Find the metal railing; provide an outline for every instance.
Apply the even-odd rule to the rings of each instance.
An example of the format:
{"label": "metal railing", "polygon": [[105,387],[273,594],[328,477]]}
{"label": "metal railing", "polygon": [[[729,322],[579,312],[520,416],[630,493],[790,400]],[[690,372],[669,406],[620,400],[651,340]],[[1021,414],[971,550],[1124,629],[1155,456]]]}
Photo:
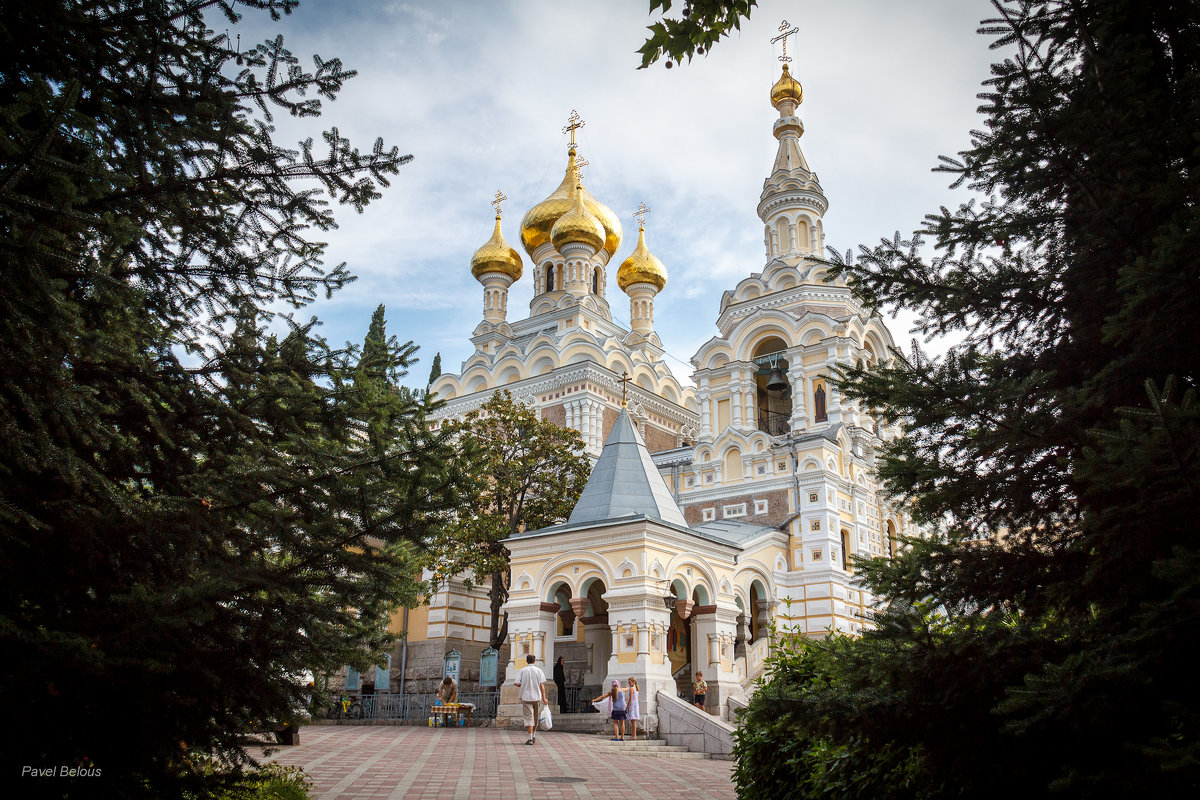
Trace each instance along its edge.
{"label": "metal railing", "polygon": [[768,411],[760,408],[758,412],[758,429],[773,436],[785,436],[790,430],[790,415]]}
{"label": "metal railing", "polygon": [[[330,719],[347,719],[405,721],[423,723],[428,719],[437,699],[437,693],[407,694],[379,694],[351,697],[348,707],[340,701],[335,699],[325,713],[317,715]],[[472,719],[495,719],[500,691],[492,691],[460,693],[457,702],[473,704]]]}
{"label": "metal railing", "polygon": [[587,713],[594,712],[595,708],[591,704],[592,696],[590,691],[585,691],[586,687],[580,686],[565,686],[565,702],[567,713]]}

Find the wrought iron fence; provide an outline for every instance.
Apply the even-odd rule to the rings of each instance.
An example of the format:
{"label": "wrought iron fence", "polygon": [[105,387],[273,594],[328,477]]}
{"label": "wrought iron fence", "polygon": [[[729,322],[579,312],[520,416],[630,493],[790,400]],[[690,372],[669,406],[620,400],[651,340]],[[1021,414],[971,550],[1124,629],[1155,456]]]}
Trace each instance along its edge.
{"label": "wrought iron fence", "polygon": [[[438,697],[436,693],[406,694],[402,695],[380,694],[349,697],[347,702],[336,698],[323,716],[332,719],[391,720],[400,721],[425,722],[429,717]],[[458,702],[473,704],[472,720],[494,719],[497,711],[499,690],[481,692],[459,693]]]}
{"label": "wrought iron fence", "polygon": [[594,712],[595,710],[591,703],[591,692],[587,691],[587,687],[579,686],[565,686],[565,699],[566,713],[585,713]]}
{"label": "wrought iron fence", "polygon": [[767,411],[760,408],[758,416],[758,429],[773,436],[784,436],[790,431],[790,415]]}

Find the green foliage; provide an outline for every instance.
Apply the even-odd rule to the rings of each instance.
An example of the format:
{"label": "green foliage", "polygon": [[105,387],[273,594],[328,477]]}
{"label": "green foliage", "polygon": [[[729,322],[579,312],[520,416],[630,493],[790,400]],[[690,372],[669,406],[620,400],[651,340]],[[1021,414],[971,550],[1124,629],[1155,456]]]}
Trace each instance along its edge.
{"label": "green foliage", "polygon": [[459,445],[459,466],[466,474],[461,481],[462,507],[456,520],[433,542],[428,567],[434,573],[431,590],[436,590],[446,579],[466,573],[470,581],[490,580],[492,646],[498,648],[507,638],[500,621],[502,604],[507,598],[509,555],[502,541],[517,532],[542,528],[568,517],[585,485],[591,467],[578,432],[539,418],[535,411],[514,402],[507,390],[496,392],[481,408],[443,426],[443,431]]}
{"label": "green foliage", "polygon": [[441,359],[440,352],[435,354],[431,367],[429,378],[426,385],[430,387],[433,383],[442,373]]}
{"label": "green foliage", "polygon": [[[752,9],[757,6],[757,0],[684,0],[679,19],[667,17],[647,27],[651,34],[638,51],[643,58],[639,69],[646,68],[665,56],[669,59],[665,65],[669,68],[686,57],[689,61],[696,55],[704,55],[721,39],[740,27],[742,20],[749,17]],[[649,10],[652,15],[660,10],[664,15],[671,10],[674,0],[650,0]]]}
{"label": "green foliage", "polygon": [[240,776],[228,776],[229,785],[217,792],[213,800],[309,800],[312,796],[313,783],[305,772],[298,767],[281,765],[273,762],[256,768]]}
{"label": "green foliage", "polygon": [[[781,657],[748,714],[761,725],[782,712],[776,728],[745,732],[739,755],[747,760],[786,751],[790,797],[1097,797],[1190,796],[1200,791],[1200,703],[1189,649],[1200,633],[1200,553],[1195,516],[1200,485],[1200,419],[1195,398],[1200,367],[1191,331],[1200,327],[1200,206],[1195,203],[1200,175],[1200,11],[1194,3],[1058,2],[996,2],[997,17],[982,26],[1003,54],[982,96],[985,123],[966,152],[939,167],[984,198],[928,217],[922,231],[830,262],[868,306],[895,305],[917,312],[921,332],[957,335],[947,355],[933,359],[916,348],[872,369],[847,368],[839,378],[846,394],[903,426],[903,435],[886,446],[878,473],[929,534],[908,541],[897,559],[856,561],[858,580],[884,601],[874,630],[858,639],[813,643]],[[748,768],[738,772],[742,796],[786,796],[761,789]]]}
{"label": "green foliage", "polygon": [[[373,661],[392,642],[386,628],[393,607],[416,600],[423,543],[433,537],[453,504],[446,437],[428,430],[428,400],[390,385],[405,371],[415,348],[387,339],[381,310],[364,349],[333,350],[305,323],[266,310],[298,306],[351,280],[344,267],[323,268],[324,246],[309,235],[335,226],[329,199],[361,210],[408,158],[379,143],[363,154],[331,128],[320,155],[309,141],[287,150],[273,140],[272,113],[314,118],[354,73],[320,57],[306,70],[277,39],[237,52],[205,23],[234,23],[241,9],[287,14],[293,0],[50,0],[34,3],[0,0],[0,336],[0,697],[24,730],[0,751],[0,771],[12,775],[23,765],[95,764],[104,775],[88,791],[108,797],[202,796],[214,788],[208,762],[234,775],[247,761],[243,740],[266,720],[291,720],[306,703],[308,675]],[[23,796],[72,791],[52,782],[29,782]]]}

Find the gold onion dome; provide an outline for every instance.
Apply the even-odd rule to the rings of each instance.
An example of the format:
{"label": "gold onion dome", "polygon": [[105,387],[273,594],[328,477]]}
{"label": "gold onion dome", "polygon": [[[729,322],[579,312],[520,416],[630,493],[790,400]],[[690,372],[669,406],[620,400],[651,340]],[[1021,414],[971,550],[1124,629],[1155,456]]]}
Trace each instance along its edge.
{"label": "gold onion dome", "polygon": [[772,105],[777,106],[784,100],[790,99],[798,105],[802,102],[803,92],[800,83],[791,75],[788,67],[785,62],[781,78],[772,86],[770,97]]}
{"label": "gold onion dome", "polygon": [[[551,240],[552,230],[555,224],[572,206],[577,173],[575,149],[570,149],[566,173],[562,182],[552,194],[527,212],[521,224],[521,238],[524,249],[531,256],[538,247]],[[612,257],[620,246],[622,232],[619,220],[611,210],[597,201],[587,190],[582,189],[583,205],[600,223],[604,232],[603,249]]]}
{"label": "gold onion dome", "polygon": [[598,252],[606,242],[606,231],[598,219],[585,206],[582,195],[582,187],[577,185],[573,193],[573,202],[569,209],[555,221],[551,230],[551,240],[555,248],[561,250],[567,243],[578,243],[590,246]]}
{"label": "gold onion dome", "polygon": [[508,245],[501,232],[501,215],[497,213],[494,231],[491,238],[475,252],[471,259],[471,270],[474,277],[479,280],[485,274],[496,273],[509,276],[514,282],[520,278],[523,270],[522,261],[516,250]]}
{"label": "gold onion dome", "polygon": [[665,287],[667,280],[667,272],[662,262],[650,253],[645,243],[644,236],[644,228],[639,227],[639,236],[637,245],[634,251],[620,266],[617,273],[617,281],[619,288],[623,291],[633,284],[640,283],[654,284],[659,292]]}

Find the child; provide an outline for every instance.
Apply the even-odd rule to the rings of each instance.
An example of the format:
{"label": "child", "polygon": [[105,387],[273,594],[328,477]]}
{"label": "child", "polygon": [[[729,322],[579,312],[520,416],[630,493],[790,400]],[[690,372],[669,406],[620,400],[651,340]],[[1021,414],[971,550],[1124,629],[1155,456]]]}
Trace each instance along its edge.
{"label": "child", "polygon": [[606,694],[593,699],[594,704],[605,701],[610,708],[610,713],[613,725],[613,736],[611,741],[624,741],[623,731],[627,705],[625,691],[621,689],[619,681],[613,679],[610,691]]}
{"label": "child", "polygon": [[628,694],[628,699],[626,713],[626,719],[631,722],[632,736],[633,740],[637,741],[637,727],[640,716],[639,685],[635,677],[628,678],[628,688],[625,690]]}
{"label": "child", "polygon": [[696,671],[694,679],[694,703],[697,708],[704,710],[707,689],[707,685],[704,679],[702,671]]}

